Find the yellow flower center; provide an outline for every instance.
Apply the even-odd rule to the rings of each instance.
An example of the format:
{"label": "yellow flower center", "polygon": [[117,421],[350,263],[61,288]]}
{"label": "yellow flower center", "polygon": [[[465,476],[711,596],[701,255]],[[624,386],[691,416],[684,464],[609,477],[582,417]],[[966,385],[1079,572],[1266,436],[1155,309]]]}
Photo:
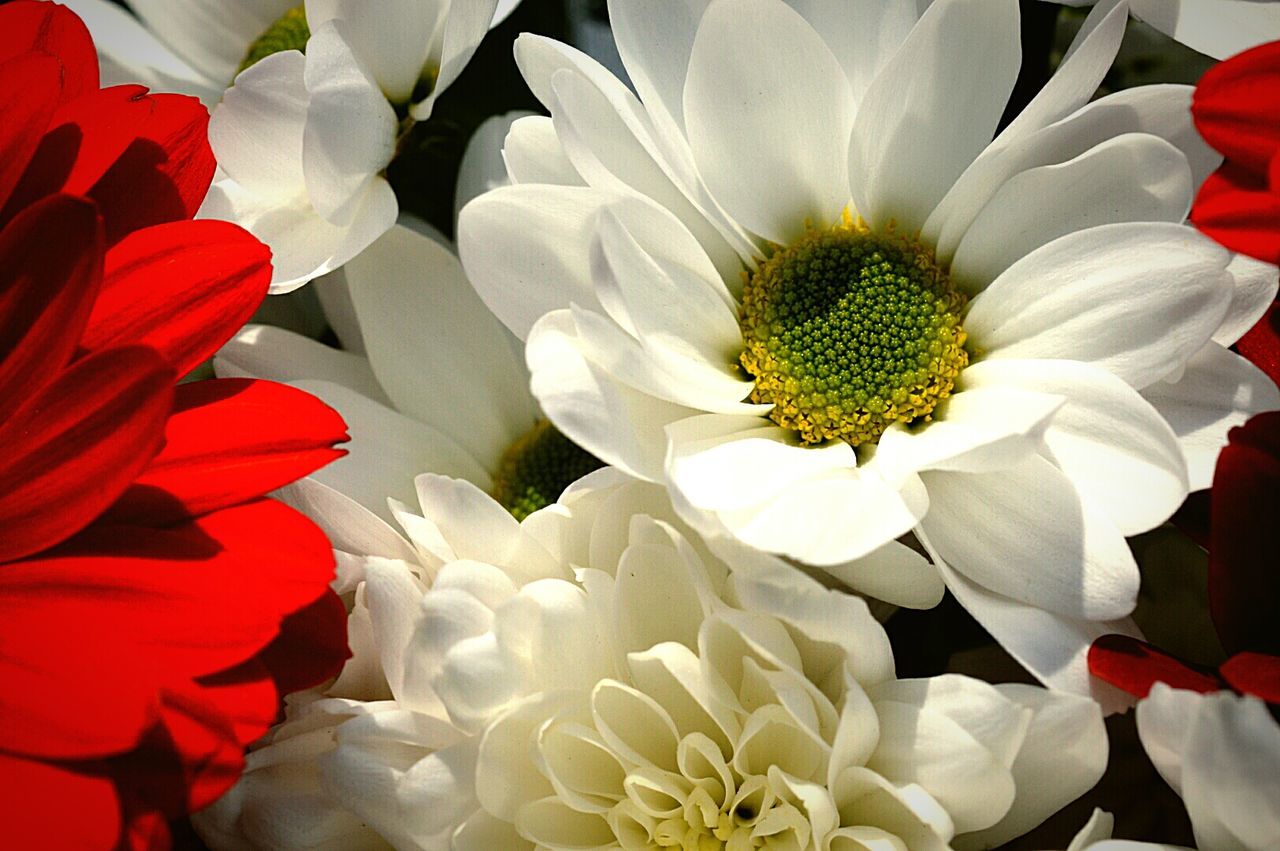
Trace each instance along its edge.
{"label": "yellow flower center", "polygon": [[568,485],[585,475],[604,466],[603,462],[579,447],[553,427],[549,421],[542,420],[509,447],[502,457],[494,481],[493,498],[519,520],[556,501]]}
{"label": "yellow flower center", "polygon": [[875,442],[892,423],[928,421],[936,405],[951,393],[958,375],[970,362],[960,319],[966,300],[935,262],[931,252],[913,240],[893,233],[871,233],[863,224],[847,221],[831,228],[812,230],[759,265],[744,286],[740,323],[745,347],[739,362],[755,380],[751,401],[774,404],[770,417],[809,444],[837,438],[856,446]]}

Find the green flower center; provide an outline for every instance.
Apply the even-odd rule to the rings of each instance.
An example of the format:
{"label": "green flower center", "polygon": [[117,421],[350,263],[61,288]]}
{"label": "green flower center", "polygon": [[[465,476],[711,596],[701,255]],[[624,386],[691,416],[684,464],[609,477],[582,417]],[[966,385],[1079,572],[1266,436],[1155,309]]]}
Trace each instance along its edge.
{"label": "green flower center", "polygon": [[951,393],[957,377],[970,360],[960,319],[966,298],[954,289],[927,249],[894,233],[872,234],[862,226],[847,223],[826,230],[813,230],[760,265],[744,286],[740,324],[745,344],[740,363],[755,380],[751,401],[774,404],[770,417],[780,426],[797,432],[803,442],[816,443],[835,438],[856,445],[875,442],[893,422],[928,421],[936,405]]}
{"label": "green flower center", "polygon": [[310,37],[310,33],[303,5],[299,5],[288,10],[277,20],[257,39],[250,46],[236,73],[241,72],[272,54],[288,50],[297,50],[305,53],[306,44]]}
{"label": "green flower center", "polygon": [[493,497],[518,520],[556,501],[568,486],[586,474],[603,467],[604,463],[569,440],[544,419],[515,442],[503,455],[494,482]]}

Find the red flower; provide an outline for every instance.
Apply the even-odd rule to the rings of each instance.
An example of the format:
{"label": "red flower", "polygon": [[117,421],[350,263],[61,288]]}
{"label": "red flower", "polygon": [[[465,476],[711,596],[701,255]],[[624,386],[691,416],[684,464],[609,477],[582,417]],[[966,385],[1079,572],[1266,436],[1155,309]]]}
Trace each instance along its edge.
{"label": "red flower", "polygon": [[[1280,42],[1271,42],[1246,51],[1214,66],[1202,77],[1193,97],[1192,112],[1196,127],[1208,143],[1225,156],[1225,162],[1201,187],[1190,214],[1191,221],[1202,231],[1231,250],[1280,265]],[[1267,314],[1236,344],[1241,354],[1265,371],[1276,383],[1280,385],[1280,307],[1273,304]]]}
{"label": "red flower", "polygon": [[195,100],[130,86],[99,89],[95,47],[78,17],[53,3],[21,0],[0,7],[0,493],[0,805],[8,848],[153,848],[168,845],[166,821],[210,803],[236,780],[245,748],[276,718],[281,694],[328,679],[347,656],[343,605],[327,587],[334,571],[330,545],[318,528],[297,512],[262,495],[339,457],[346,426],[335,412],[305,393],[271,382],[227,380],[174,384],[226,341],[264,299],[271,274],[269,250],[230,223],[191,220],[212,179],[214,162],[205,137],[208,114]]}
{"label": "red flower", "polygon": [[1109,635],[1094,642],[1088,656],[1092,674],[1138,697],[1144,697],[1156,681],[1201,692],[1230,687],[1280,705],[1280,573],[1276,569],[1273,526],[1280,515],[1280,411],[1256,415],[1243,426],[1232,429],[1218,461],[1210,494],[1209,581],[1209,607],[1216,631],[1225,650],[1232,655],[1216,672],[1195,668],[1147,644],[1125,636]]}

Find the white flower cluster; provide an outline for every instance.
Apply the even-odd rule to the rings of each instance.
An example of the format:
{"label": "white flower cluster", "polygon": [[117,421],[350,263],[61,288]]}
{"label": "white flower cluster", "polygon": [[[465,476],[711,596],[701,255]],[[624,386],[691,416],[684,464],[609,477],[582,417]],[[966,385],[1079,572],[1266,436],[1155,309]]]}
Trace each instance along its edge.
{"label": "white flower cluster", "polygon": [[[1098,1],[1050,81],[1011,121],[1001,122],[1022,62],[1017,0],[609,0],[610,22],[631,86],[570,45],[527,34],[514,44],[520,72],[549,115],[510,114],[482,126],[459,181],[458,247],[400,212],[386,172],[406,136],[515,4],[496,0],[128,0],[136,18],[101,0],[71,1],[93,29],[108,77],[188,91],[214,105],[209,133],[220,171],[202,214],[241,223],[274,249],[276,292],[314,280],[343,352],[270,326],[248,326],[217,357],[218,373],[289,381],[328,401],[350,424],[349,455],[282,494],[324,527],[336,550],[354,657],[332,684],[289,697],[284,720],[249,754],[243,779],[194,823],[211,848],[870,851],[987,849],[1027,833],[1097,783],[1108,762],[1103,715],[1133,702],[1087,674],[1087,648],[1101,634],[1141,635],[1132,617],[1142,577],[1126,539],[1164,524],[1190,493],[1208,487],[1229,429],[1280,405],[1276,385],[1231,348],[1276,299],[1277,268],[1228,252],[1186,224],[1193,197],[1221,159],[1194,132],[1190,86],[1141,86],[1093,99],[1120,47],[1130,13],[1215,55],[1280,34],[1276,10],[1234,0]],[[1202,849],[1280,849],[1280,730],[1257,700],[1156,689],[1136,710],[1142,741],[1162,776],[1184,799]],[[936,606],[947,591],[1046,688],[947,675],[898,680],[887,634],[871,612]],[[1111,817],[1097,812],[1070,851],[1158,847],[1110,839]],[[1197,25],[1219,14],[1251,22],[1248,29]]]}

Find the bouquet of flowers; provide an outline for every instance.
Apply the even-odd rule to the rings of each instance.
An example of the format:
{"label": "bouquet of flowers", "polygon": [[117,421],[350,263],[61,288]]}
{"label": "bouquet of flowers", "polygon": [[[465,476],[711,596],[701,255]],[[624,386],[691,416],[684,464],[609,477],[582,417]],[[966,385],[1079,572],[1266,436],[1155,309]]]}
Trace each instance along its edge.
{"label": "bouquet of flowers", "polygon": [[0,6],[0,776],[5,848],[272,849],[941,851],[979,849],[1280,851],[1280,369],[1280,3],[1240,0],[671,0],[12,0]]}

